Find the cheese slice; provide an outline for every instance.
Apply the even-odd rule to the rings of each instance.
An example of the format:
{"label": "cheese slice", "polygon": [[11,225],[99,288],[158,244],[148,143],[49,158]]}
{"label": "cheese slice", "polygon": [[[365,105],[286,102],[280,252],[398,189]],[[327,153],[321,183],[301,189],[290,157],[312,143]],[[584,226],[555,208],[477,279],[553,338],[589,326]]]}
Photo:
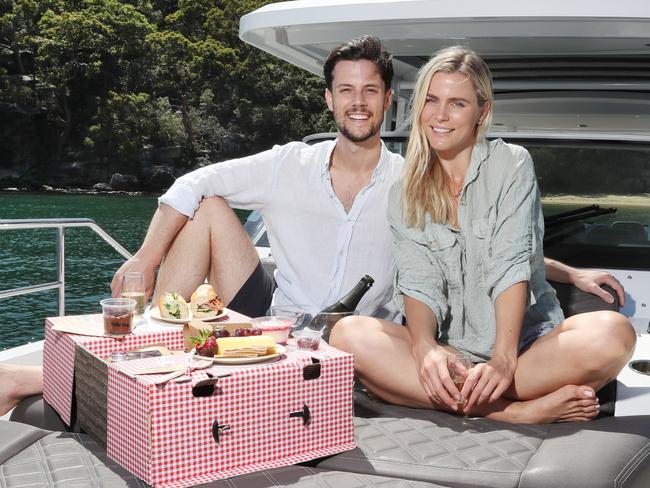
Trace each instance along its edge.
{"label": "cheese slice", "polygon": [[240,357],[262,356],[276,353],[276,344],[272,337],[263,335],[258,336],[236,337],[217,338],[217,356]]}

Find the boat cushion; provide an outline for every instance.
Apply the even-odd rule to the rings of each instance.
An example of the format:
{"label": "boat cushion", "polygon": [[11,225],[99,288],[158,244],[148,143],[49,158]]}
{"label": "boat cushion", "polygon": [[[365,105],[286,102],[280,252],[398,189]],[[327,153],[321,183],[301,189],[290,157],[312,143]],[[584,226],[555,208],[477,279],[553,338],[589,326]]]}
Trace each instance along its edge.
{"label": "boat cushion", "polygon": [[355,406],[356,449],[330,457],[317,464],[319,468],[348,471],[467,487],[510,487],[527,488],[547,486],[582,487],[588,478],[592,487],[608,486],[645,487],[650,476],[650,416],[634,417],[605,417],[588,422],[541,425],[513,425],[480,418],[464,418],[432,410],[406,408],[374,401],[357,391]]}
{"label": "boat cushion", "polygon": [[[85,434],[51,432],[18,422],[0,421],[0,438],[4,440],[0,446],[0,484],[3,488],[52,487],[99,487],[103,488],[124,487],[147,487],[147,485],[108,459],[103,449]],[[446,488],[440,484],[345,472],[338,472],[299,466],[288,466],[211,482],[200,486],[204,488],[260,488],[281,487],[314,488]]]}
{"label": "boat cushion", "polygon": [[42,487],[99,487],[103,488],[124,487],[145,487],[146,485],[109,459],[102,448],[86,435],[61,432],[50,432],[17,422],[0,421],[0,439],[2,455],[0,466],[0,484],[3,488]]}
{"label": "boat cushion", "polygon": [[434,488],[445,488],[438,484],[409,480],[404,480],[386,477],[320,469],[295,465],[265,471],[247,474],[224,480],[215,481],[204,485],[198,485],[202,488],[260,488],[283,487],[306,488]]}

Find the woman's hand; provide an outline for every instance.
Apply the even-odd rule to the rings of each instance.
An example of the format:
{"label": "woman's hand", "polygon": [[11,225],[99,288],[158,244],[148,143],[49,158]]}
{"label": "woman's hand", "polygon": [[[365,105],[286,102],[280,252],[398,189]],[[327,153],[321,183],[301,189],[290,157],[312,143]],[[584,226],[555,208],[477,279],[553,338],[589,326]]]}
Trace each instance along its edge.
{"label": "woman's hand", "polygon": [[508,388],[512,382],[517,363],[517,358],[504,355],[494,355],[490,360],[484,363],[478,363],[472,368],[461,392],[461,397],[468,399],[463,408],[467,410],[478,404],[482,404],[492,402],[501,397]]}
{"label": "woman's hand", "polygon": [[450,354],[441,346],[427,342],[418,342],[413,347],[413,353],[418,371],[419,380],[427,394],[435,404],[441,407],[447,407],[453,411],[457,411],[461,397],[449,374],[447,366],[447,356]]}

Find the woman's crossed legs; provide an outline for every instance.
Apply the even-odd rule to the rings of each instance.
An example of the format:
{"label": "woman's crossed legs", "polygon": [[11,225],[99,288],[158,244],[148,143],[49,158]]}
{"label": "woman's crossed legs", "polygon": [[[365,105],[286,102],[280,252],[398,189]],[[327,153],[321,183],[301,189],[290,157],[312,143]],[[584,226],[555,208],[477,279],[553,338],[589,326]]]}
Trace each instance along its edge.
{"label": "woman's crossed legs", "polygon": [[[577,315],[567,319],[548,334],[538,339],[519,356],[512,384],[501,398],[491,403],[477,405],[465,413],[513,423],[546,423],[564,421],[587,421],[598,415],[599,406],[595,392],[616,377],[632,355],[637,336],[628,320],[617,312],[601,311]],[[332,331],[330,344],[355,355],[355,371],[370,392],[383,400],[394,404],[450,411],[449,407],[438,404],[427,395],[418,378],[418,368],[412,353],[411,337],[407,328],[388,321],[367,317],[353,316],[341,320]]]}

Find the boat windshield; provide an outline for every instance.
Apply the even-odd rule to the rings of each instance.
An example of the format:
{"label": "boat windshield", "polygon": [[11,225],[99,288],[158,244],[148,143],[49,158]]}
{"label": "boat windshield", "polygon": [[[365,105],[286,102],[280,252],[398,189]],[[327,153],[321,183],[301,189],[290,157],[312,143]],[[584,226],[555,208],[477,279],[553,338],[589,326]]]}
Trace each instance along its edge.
{"label": "boat windshield", "polygon": [[[630,141],[620,142],[593,140],[562,140],[539,138],[513,139],[503,138],[508,141],[526,147],[533,157],[541,193],[545,220],[545,255],[579,267],[650,269],[650,144]],[[404,155],[408,139],[408,133],[389,134],[382,137],[389,150]],[[335,138],[335,134],[318,134],[304,139],[309,143]]]}

